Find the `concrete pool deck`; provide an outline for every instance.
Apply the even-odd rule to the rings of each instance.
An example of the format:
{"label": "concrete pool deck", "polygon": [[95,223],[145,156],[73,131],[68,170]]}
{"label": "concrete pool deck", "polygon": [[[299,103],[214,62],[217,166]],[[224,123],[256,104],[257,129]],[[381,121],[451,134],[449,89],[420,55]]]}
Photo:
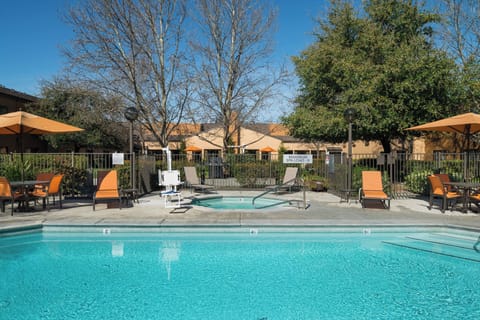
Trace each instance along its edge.
{"label": "concrete pool deck", "polygon": [[[143,196],[133,207],[123,208],[107,208],[106,204],[96,204],[96,211],[92,210],[91,200],[66,200],[62,209],[55,207],[50,211],[16,212],[11,217],[8,205],[5,213],[0,213],[0,230],[34,225],[117,226],[123,225],[128,226],[182,227],[205,226],[243,227],[254,226],[455,226],[480,230],[480,213],[471,212],[465,213],[457,210],[441,213],[436,202],[432,210],[428,210],[428,201],[424,199],[392,199],[390,210],[375,208],[364,208],[355,200],[349,202],[341,201],[339,197],[326,192],[306,192],[306,199],[310,205],[308,209],[299,209],[292,207],[252,211],[242,211],[238,210],[220,211],[190,205],[191,198],[200,194],[193,194],[187,190],[182,192],[182,208],[165,208],[163,198],[156,192]],[[260,191],[219,191],[219,195],[230,196],[257,196]],[[303,201],[303,192],[278,195],[267,195],[267,197]]]}

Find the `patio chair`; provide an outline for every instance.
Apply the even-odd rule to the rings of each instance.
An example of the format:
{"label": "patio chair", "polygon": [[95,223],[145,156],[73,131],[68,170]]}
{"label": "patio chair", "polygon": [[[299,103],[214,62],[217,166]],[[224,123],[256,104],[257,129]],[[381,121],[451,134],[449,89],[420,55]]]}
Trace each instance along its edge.
{"label": "patio chair", "polygon": [[441,204],[440,209],[443,214],[448,207],[449,203],[451,203],[451,211],[453,211],[453,207],[455,206],[458,199],[462,197],[460,193],[456,191],[449,191],[443,183],[441,179],[438,175],[429,175],[428,178],[430,186],[429,206],[428,209],[431,210],[433,203],[434,198],[441,198]]}
{"label": "patio chair", "polygon": [[457,192],[458,190],[457,188],[453,186],[448,184],[449,182],[450,184],[451,180],[449,174],[444,174],[446,173],[441,174],[439,173],[434,175],[438,176],[443,184],[447,191],[452,192]]}
{"label": "patio chair", "polygon": [[[43,209],[47,208],[47,211],[50,211],[50,205],[49,198],[52,197],[53,199],[53,203],[55,206],[55,196],[58,196],[60,209],[62,206],[62,192],[61,184],[63,180],[64,174],[57,174],[50,178],[48,185],[36,185],[32,192],[29,193],[29,197],[33,197],[35,199],[42,199],[42,203]],[[47,175],[41,177],[42,179],[37,181],[44,181],[43,179],[47,177]],[[38,174],[37,177],[38,180]]]}
{"label": "patio chair", "polygon": [[[35,181],[49,181],[53,178],[55,174],[54,173],[46,172],[44,173],[38,173],[37,172]],[[34,191],[38,189],[44,191],[46,190],[47,185],[43,184],[36,184],[34,187]]]}
{"label": "patio chair", "polygon": [[194,167],[184,167],[185,179],[186,186],[190,188],[192,190],[190,191],[209,192],[216,192],[215,188],[213,185],[201,184],[196,172],[196,168]]}
{"label": "patio chair", "polygon": [[479,209],[480,207],[480,190],[476,190],[469,195],[469,201],[470,209],[472,203],[476,205]]}
{"label": "patio chair", "polygon": [[298,169],[297,167],[287,167],[285,171],[283,179],[281,184],[276,185],[268,186],[264,189],[274,192],[277,192],[281,190],[283,190],[291,192],[293,187],[296,186],[297,181]]}
{"label": "patio chair", "polygon": [[11,204],[11,214],[13,217],[14,207],[14,203],[17,202],[19,203],[24,200],[24,194],[20,192],[13,191],[10,184],[9,180],[5,177],[0,177],[0,194],[1,208],[1,212],[5,212],[5,206],[6,202],[10,202]]}
{"label": "patio chair", "polygon": [[99,176],[97,187],[97,189],[93,196],[93,209],[95,212],[95,205],[97,202],[101,202],[108,201],[106,202],[118,201],[118,206],[121,210],[121,193],[118,186],[118,175],[116,170],[111,170],[106,172],[99,172],[98,176]]}
{"label": "patio chair", "polygon": [[359,200],[363,208],[367,207],[366,206],[366,200],[373,200],[380,201],[386,209],[390,209],[390,197],[384,192],[382,180],[382,176],[380,171],[362,171],[362,186],[359,191]]}

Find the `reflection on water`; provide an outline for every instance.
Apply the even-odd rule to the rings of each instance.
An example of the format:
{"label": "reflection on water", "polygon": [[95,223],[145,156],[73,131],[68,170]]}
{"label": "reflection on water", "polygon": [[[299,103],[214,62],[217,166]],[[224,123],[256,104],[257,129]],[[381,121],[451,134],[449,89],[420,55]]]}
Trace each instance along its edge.
{"label": "reflection on water", "polygon": [[166,269],[167,273],[167,277],[169,281],[171,278],[171,272],[172,262],[178,261],[179,259],[181,248],[181,242],[179,241],[170,240],[168,241],[163,241],[162,243],[162,247],[160,247],[159,252],[159,256],[161,257],[161,261],[164,265]]}
{"label": "reflection on water", "polygon": [[113,257],[123,257],[124,253],[124,243],[121,241],[113,241],[112,244],[112,249],[111,253]]}

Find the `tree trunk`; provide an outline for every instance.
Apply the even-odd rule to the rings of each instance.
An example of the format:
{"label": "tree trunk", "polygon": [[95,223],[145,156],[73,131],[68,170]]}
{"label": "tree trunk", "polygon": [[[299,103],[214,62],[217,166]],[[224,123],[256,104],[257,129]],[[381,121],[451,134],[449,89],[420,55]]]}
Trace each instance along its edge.
{"label": "tree trunk", "polygon": [[386,153],[390,153],[391,151],[391,147],[390,140],[388,139],[381,139],[380,141],[382,145],[383,149],[383,152]]}

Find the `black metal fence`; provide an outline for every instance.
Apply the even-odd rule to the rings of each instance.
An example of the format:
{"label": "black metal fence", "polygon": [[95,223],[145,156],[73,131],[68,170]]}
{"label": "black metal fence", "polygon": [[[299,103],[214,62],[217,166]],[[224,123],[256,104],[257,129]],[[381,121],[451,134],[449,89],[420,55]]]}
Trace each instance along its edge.
{"label": "black metal fence", "polygon": [[152,191],[155,187],[155,174],[156,170],[155,157],[151,156],[135,156],[135,179],[133,179],[132,168],[132,156],[128,153],[122,154],[100,153],[26,153],[22,155],[18,154],[0,154],[0,176],[6,176],[10,181],[21,180],[33,180],[38,173],[47,172],[63,172],[65,176],[62,184],[64,195],[78,197],[85,196],[90,197],[96,188],[98,172],[115,168],[119,173],[119,183],[122,188],[127,189],[131,188],[134,182],[136,188],[142,193],[147,193]]}
{"label": "black metal fence", "polygon": [[[474,153],[455,153],[449,153],[417,154],[396,152],[387,154],[353,154],[352,159],[352,190],[358,190],[361,186],[361,170],[380,170],[383,174],[383,184],[387,192],[395,198],[412,197],[428,193],[427,175],[434,173],[448,173],[453,181],[480,180],[480,153]],[[262,188],[268,185],[281,183],[286,167],[291,165],[283,164],[282,154],[269,153],[268,158],[259,159],[256,154],[228,154],[221,157],[213,157],[204,161],[190,158],[186,155],[173,155],[172,166],[176,169],[181,169],[185,166],[196,166],[198,174],[209,184],[214,184],[217,188],[229,189],[244,188],[255,189]],[[321,181],[327,186],[329,191],[341,195],[347,189],[348,167],[347,155],[343,153],[334,153],[328,154],[322,153],[312,159],[314,163],[293,165],[300,167],[300,174],[308,189],[310,181]],[[166,160],[164,155],[159,155],[156,160],[160,169],[166,170]]]}
{"label": "black metal fence", "polygon": [[[341,195],[347,187],[348,160],[345,153],[326,154],[322,153],[313,157],[312,164],[283,164],[283,154],[270,153],[260,158],[255,154],[231,154],[217,155],[204,160],[183,154],[172,154],[171,168],[180,171],[184,180],[183,166],[195,166],[200,179],[208,184],[213,184],[219,189],[261,189],[267,186],[281,183],[287,166],[299,166],[300,176],[308,189],[310,182],[321,182],[331,192]],[[433,172],[448,173],[453,181],[471,180],[480,182],[480,153],[441,153],[425,154],[392,153],[388,154],[354,154],[352,158],[352,191],[361,187],[361,170],[378,170],[383,172],[385,190],[394,198],[415,196],[428,193],[427,176]],[[22,157],[18,154],[8,154],[0,155],[0,176],[6,176],[11,180],[33,179],[38,172],[65,172],[64,189],[66,195],[90,195],[94,190],[98,171],[116,168],[120,173],[120,183],[123,188],[130,188],[132,184],[132,158],[130,154],[92,153],[41,154],[37,153],[26,154]],[[135,156],[135,186],[142,193],[148,193],[158,188],[158,170],[165,170],[169,167],[166,154],[152,156],[140,155]]]}

